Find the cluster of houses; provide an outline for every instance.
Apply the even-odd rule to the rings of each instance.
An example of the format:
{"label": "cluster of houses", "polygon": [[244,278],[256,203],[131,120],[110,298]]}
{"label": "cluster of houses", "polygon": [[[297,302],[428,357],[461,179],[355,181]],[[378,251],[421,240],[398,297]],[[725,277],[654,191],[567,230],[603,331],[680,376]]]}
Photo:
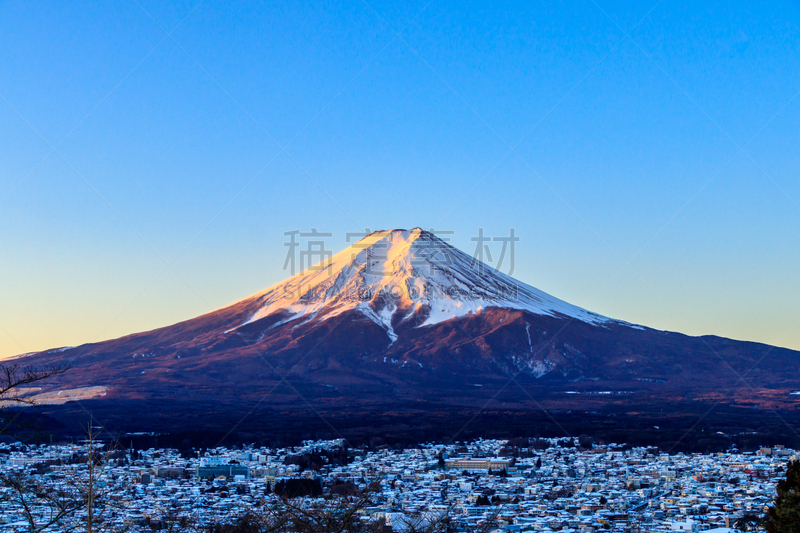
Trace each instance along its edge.
{"label": "cluster of houses", "polygon": [[[572,440],[538,440],[533,443],[484,440],[451,445],[427,444],[411,449],[346,449],[345,460],[328,461],[332,451],[342,457],[343,441],[316,441],[292,448],[218,448],[190,454],[164,449],[89,453],[90,444],[27,446],[0,444],[0,473],[7,479],[34,479],[40,486],[88,491],[88,457],[103,458],[92,471],[92,490],[96,490],[95,522],[99,525],[145,531],[156,529],[166,520],[202,525],[226,522],[282,500],[275,490],[291,480],[304,480],[321,488],[321,493],[304,495],[301,505],[313,505],[316,498],[352,498],[369,491],[368,503],[359,510],[363,520],[379,520],[387,531],[403,531],[411,519],[433,521],[445,515],[453,526],[468,531],[486,525],[499,532],[554,531],[582,533],[636,531],[665,532],[730,531],[745,518],[762,516],[775,497],[775,485],[785,474],[787,461],[798,458],[794,451],[778,447],[752,453],[666,454],[654,448],[632,448],[617,444],[580,448]],[[6,482],[0,485],[0,531],[28,531],[28,521],[17,490]],[[50,512],[47,499],[29,500],[33,514]],[[85,520],[87,510],[82,507],[63,520]]]}

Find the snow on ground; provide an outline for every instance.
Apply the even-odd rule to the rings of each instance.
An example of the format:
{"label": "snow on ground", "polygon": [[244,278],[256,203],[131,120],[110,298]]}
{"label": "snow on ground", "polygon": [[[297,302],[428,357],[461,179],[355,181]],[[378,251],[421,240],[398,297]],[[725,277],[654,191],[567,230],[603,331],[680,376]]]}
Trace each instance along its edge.
{"label": "snow on ground", "polygon": [[[45,392],[39,392],[43,389],[39,387],[20,388],[16,393],[16,397],[23,398],[27,401],[32,401],[37,405],[60,405],[72,401],[86,400],[105,396],[109,389],[105,386],[91,386],[71,389],[54,390]],[[23,406],[25,405],[9,400],[1,400],[0,407],[5,407],[10,405]]]}
{"label": "snow on ground", "polygon": [[411,230],[395,230],[374,232],[331,258],[328,262],[313,267],[250,298],[258,301],[259,307],[246,324],[280,311],[288,311],[291,316],[272,327],[303,317],[327,319],[351,310],[357,310],[385,329],[392,342],[397,338],[392,327],[392,318],[398,312],[407,319],[417,312],[427,310],[428,316],[420,327],[480,312],[488,307],[516,309],[547,316],[564,316],[599,325],[611,322],[621,323],[570,304],[514,279],[472,258],[426,231],[416,228]]}

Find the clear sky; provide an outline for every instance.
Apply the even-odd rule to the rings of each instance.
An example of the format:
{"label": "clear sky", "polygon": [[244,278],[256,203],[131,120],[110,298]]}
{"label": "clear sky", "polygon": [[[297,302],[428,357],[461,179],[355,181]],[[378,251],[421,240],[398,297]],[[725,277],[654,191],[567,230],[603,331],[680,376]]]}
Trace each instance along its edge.
{"label": "clear sky", "polygon": [[657,328],[761,341],[800,349],[800,5],[796,3],[541,1],[489,5],[447,1],[255,2],[184,1],[171,4],[124,0],[113,2],[0,2],[0,356],[95,341],[178,322],[233,302],[285,278],[285,230],[330,231],[329,249],[344,248],[346,231],[420,227],[455,231],[452,243],[472,254],[476,232],[518,236],[514,276],[558,297],[602,314]]}

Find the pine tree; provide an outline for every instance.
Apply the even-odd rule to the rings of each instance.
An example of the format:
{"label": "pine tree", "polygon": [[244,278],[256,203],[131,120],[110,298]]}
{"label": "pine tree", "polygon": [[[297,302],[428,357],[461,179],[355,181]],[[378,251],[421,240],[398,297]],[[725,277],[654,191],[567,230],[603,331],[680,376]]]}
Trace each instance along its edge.
{"label": "pine tree", "polygon": [[800,461],[789,461],[786,478],[778,483],[777,488],[778,495],[773,507],[769,509],[766,529],[768,533],[800,533]]}

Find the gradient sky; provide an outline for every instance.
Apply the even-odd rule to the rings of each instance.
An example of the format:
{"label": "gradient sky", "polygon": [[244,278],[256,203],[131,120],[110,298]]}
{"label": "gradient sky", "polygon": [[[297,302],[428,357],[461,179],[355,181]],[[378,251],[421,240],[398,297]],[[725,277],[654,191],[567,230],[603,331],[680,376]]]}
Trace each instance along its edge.
{"label": "gradient sky", "polygon": [[513,226],[518,236],[515,277],[567,301],[605,315],[663,329],[760,341],[800,349],[800,9],[798,2],[738,3],[570,1],[483,5],[442,0],[383,3],[375,1],[270,3],[178,2],[171,4],[125,0],[114,2],[0,2],[0,352],[2,356],[111,338],[177,322],[239,300],[285,278],[283,231],[316,229],[334,233],[328,244],[334,252],[344,247],[346,231],[420,227],[456,231],[451,242],[471,254],[479,227],[488,235],[506,235]]}

